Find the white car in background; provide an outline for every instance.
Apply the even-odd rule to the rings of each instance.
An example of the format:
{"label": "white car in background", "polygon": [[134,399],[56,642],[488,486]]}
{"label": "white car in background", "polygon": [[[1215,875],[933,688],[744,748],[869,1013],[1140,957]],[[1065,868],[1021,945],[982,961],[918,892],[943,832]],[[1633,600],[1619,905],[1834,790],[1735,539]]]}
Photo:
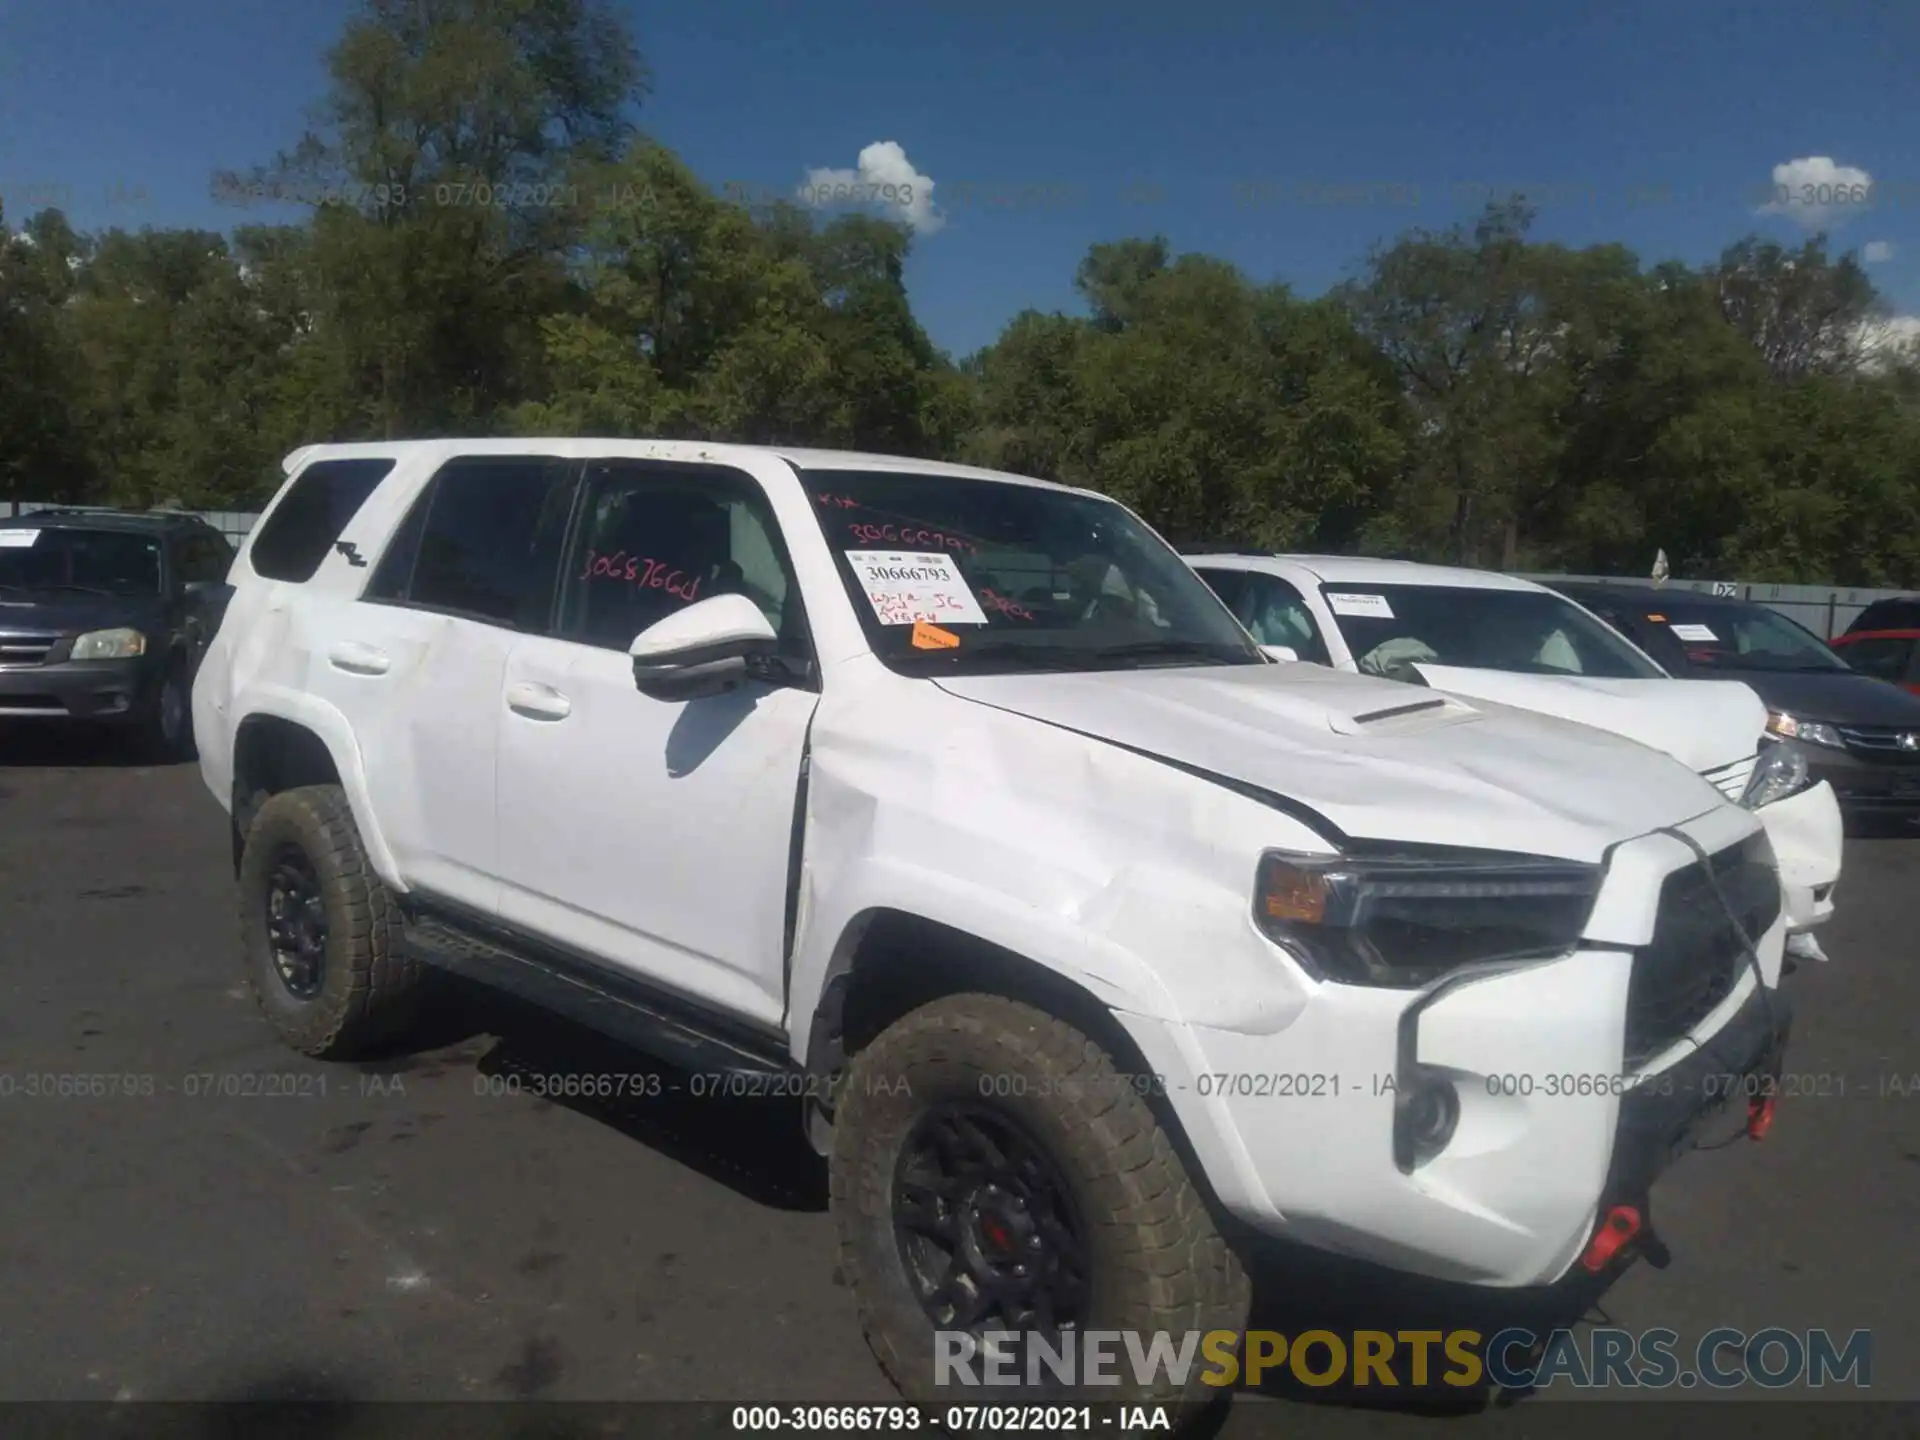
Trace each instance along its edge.
{"label": "white car in background", "polygon": [[1624,736],[1669,753],[1715,785],[1728,799],[1757,811],[1774,846],[1785,890],[1790,954],[1824,960],[1812,930],[1830,918],[1841,864],[1842,820],[1836,797],[1827,782],[1812,783],[1803,756],[1767,735],[1767,707],[1744,682],[1677,679],[1597,616],[1542,585],[1496,572],[1357,557],[1214,553],[1186,557],[1269,653],[1555,715]]}

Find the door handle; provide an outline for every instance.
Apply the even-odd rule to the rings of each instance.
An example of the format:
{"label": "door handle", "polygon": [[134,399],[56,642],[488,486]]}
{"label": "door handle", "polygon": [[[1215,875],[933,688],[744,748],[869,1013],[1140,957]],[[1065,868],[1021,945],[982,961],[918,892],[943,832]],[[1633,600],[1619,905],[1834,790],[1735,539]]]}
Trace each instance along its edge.
{"label": "door handle", "polygon": [[348,641],[335,646],[329,653],[329,662],[335,668],[349,673],[375,676],[385,674],[391,666],[390,657],[383,651],[360,642]]}
{"label": "door handle", "polygon": [[509,687],[506,696],[508,707],[516,713],[528,718],[546,721],[557,721],[566,718],[571,713],[571,704],[567,697],[549,686],[533,683],[519,683]]}

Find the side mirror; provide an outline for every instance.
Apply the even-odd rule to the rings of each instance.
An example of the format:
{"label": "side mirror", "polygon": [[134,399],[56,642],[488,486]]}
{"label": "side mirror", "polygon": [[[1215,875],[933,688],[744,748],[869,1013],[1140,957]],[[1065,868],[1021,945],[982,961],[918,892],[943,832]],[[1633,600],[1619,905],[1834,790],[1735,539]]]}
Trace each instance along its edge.
{"label": "side mirror", "polygon": [[1280,645],[1264,645],[1260,647],[1271,659],[1290,662],[1297,662],[1300,658],[1296,650],[1291,647]]}
{"label": "side mirror", "polygon": [[641,693],[663,701],[689,700],[720,694],[736,687],[749,676],[753,662],[773,657],[778,638],[758,607],[743,595],[727,594],[700,601],[655,623],[636,637],[629,649],[636,686]]}

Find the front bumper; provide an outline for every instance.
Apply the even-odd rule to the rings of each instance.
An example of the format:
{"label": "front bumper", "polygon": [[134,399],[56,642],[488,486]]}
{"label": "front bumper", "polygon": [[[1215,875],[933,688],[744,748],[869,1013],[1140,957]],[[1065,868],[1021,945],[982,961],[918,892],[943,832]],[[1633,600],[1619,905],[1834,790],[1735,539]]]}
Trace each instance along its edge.
{"label": "front bumper", "polygon": [[1812,777],[1831,786],[1842,812],[1852,816],[1920,817],[1920,754],[1909,760],[1868,760],[1831,747],[1804,745],[1802,749],[1808,760]]}
{"label": "front bumper", "polygon": [[1841,872],[1844,829],[1842,812],[1831,784],[1817,783],[1799,793],[1764,806],[1754,812],[1766,830],[1779,866],[1789,934],[1798,936],[1829,920],[1834,910],[1833,891]]}
{"label": "front bumper", "polygon": [[0,667],[0,721],[20,719],[67,721],[122,721],[137,717],[151,698],[156,668],[147,656],[119,660],[55,661],[44,664]]}
{"label": "front bumper", "polygon": [[[1613,1158],[1600,1209],[1642,1201],[1656,1178],[1720,1121],[1744,1120],[1749,1098],[1776,1094],[1776,1087],[1757,1082],[1778,1079],[1793,1020],[1789,1000],[1779,991],[1756,990],[1710,1044],[1680,1060],[1621,1101]],[[1741,1083],[1753,1076],[1757,1083]]]}
{"label": "front bumper", "polygon": [[[1787,925],[1784,913],[1756,938],[1760,975],[1745,961],[1713,1007],[1634,1068],[1622,1064],[1637,950],[1653,939],[1652,903],[1666,878],[1695,858],[1679,841],[1657,833],[1616,848],[1586,942],[1559,960],[1460,976],[1426,993],[1326,985],[1276,1033],[1254,1034],[1119,1014],[1164,1086],[1166,1098],[1223,1206],[1254,1229],[1418,1275],[1503,1289],[1553,1284],[1577,1263],[1607,1205],[1640,1198],[1693,1132],[1711,1123],[1735,1077],[1777,1066],[1784,1010],[1778,990]],[[1394,1154],[1395,1102],[1409,1078],[1450,1081],[1458,1106],[1453,1134],[1437,1155],[1404,1170]],[[1714,855],[1752,828],[1750,813],[1728,807],[1682,828]]]}

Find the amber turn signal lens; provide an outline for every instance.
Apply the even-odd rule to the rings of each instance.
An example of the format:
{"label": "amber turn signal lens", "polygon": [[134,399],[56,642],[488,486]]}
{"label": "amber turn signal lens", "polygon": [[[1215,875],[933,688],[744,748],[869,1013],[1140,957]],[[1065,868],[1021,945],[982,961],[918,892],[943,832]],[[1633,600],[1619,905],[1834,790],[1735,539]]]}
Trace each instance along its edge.
{"label": "amber turn signal lens", "polygon": [[1266,870],[1263,905],[1265,916],[1275,920],[1319,925],[1324,919],[1329,890],[1325,874],[1270,862]]}

